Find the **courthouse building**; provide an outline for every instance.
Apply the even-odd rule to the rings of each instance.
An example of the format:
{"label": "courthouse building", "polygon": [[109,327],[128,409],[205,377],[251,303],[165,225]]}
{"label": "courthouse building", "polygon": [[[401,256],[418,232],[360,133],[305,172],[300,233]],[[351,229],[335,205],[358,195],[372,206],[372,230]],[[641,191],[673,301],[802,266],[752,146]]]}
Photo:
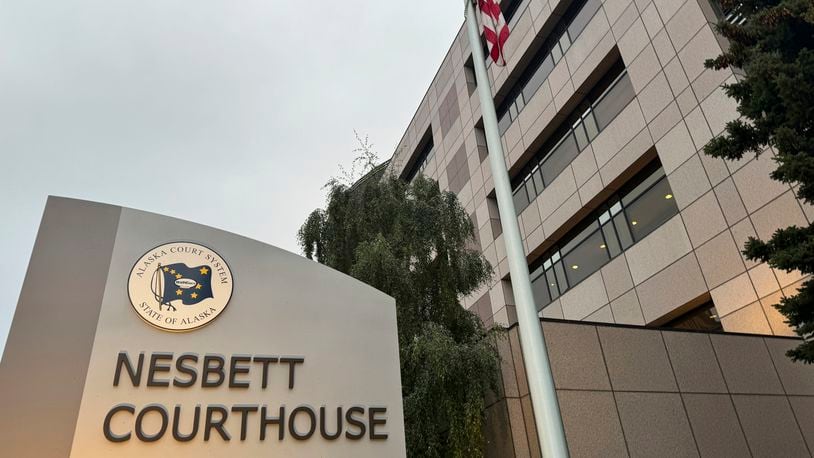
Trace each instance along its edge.
{"label": "courthouse building", "polygon": [[[502,0],[502,8],[511,29],[505,68],[487,63],[536,304],[546,329],[569,445],[573,455],[702,455],[809,456],[814,450],[814,397],[814,374],[809,367],[791,364],[782,353],[796,343],[792,332],[772,305],[797,289],[803,277],[745,259],[740,251],[750,235],[768,239],[777,228],[811,223],[814,210],[795,198],[792,187],[771,180],[772,151],[734,163],[705,156],[701,148],[737,116],[736,105],[720,86],[739,78],[739,70],[705,70],[703,60],[717,56],[728,44],[713,31],[718,20],[741,20],[706,0]],[[496,269],[491,284],[464,300],[466,306],[489,324],[513,325],[516,321],[507,258],[495,197],[468,39],[462,26],[387,167],[407,181],[422,173],[456,194],[474,222],[477,246]],[[538,455],[515,327],[504,349],[504,394],[490,409],[490,454]]]}

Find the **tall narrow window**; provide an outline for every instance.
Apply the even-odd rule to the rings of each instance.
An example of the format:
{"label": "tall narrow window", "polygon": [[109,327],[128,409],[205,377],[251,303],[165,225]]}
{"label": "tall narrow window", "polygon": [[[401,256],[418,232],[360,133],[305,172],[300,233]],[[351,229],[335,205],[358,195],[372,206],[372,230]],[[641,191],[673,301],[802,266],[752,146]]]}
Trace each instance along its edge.
{"label": "tall narrow window", "polygon": [[403,179],[408,182],[413,180],[418,174],[423,173],[430,161],[434,155],[434,145],[432,137],[432,129],[430,127],[420,141],[411,161],[409,163],[407,170],[403,175]]}
{"label": "tall narrow window", "polygon": [[466,81],[468,91],[468,95],[472,95],[476,91],[477,87],[477,82],[474,67],[474,63],[471,54],[464,65],[464,73]]}
{"label": "tall narrow window", "polygon": [[511,22],[514,16],[519,12],[519,8],[523,0],[502,0],[500,3],[501,11],[507,24]]}

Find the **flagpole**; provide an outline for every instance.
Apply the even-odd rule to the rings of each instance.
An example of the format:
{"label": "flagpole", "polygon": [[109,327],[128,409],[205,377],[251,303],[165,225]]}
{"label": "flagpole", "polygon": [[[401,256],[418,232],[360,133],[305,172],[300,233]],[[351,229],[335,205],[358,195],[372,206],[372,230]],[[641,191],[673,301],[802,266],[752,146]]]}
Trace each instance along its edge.
{"label": "flagpole", "polygon": [[568,458],[568,450],[551,369],[542,329],[533,297],[529,272],[514,203],[497,121],[497,117],[486,67],[474,6],[472,0],[466,0],[466,22],[476,78],[490,163],[506,249],[517,314],[520,338],[539,443],[543,458]]}

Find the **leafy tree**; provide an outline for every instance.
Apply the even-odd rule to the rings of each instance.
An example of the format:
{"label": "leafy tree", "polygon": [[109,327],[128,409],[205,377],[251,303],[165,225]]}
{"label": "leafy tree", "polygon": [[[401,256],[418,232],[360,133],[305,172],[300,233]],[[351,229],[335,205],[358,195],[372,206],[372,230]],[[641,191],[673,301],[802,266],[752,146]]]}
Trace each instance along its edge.
{"label": "leafy tree", "polygon": [[467,247],[474,234],[473,224],[453,193],[440,191],[435,181],[418,176],[411,184],[385,174],[382,165],[350,187],[336,181],[330,182],[327,208],[313,211],[298,232],[299,242],[306,256],[350,275],[396,298],[403,398],[408,452],[410,456],[435,457],[473,457],[483,454],[485,396],[498,389],[499,359],[494,340],[495,331],[486,330],[479,317],[461,307],[459,299],[475,291],[492,277],[491,266],[480,253]]}
{"label": "leafy tree", "polygon": [[[716,28],[731,44],[728,50],[704,64],[709,68],[720,69],[732,66],[744,70],[736,83],[724,85],[726,93],[737,101],[741,119],[728,122],[725,134],[714,139],[705,146],[705,153],[711,156],[735,160],[747,154],[759,155],[768,146],[772,147],[777,167],[771,175],[773,179],[795,186],[798,197],[808,204],[814,203],[814,2],[810,0],[722,0],[723,8],[741,16],[733,22],[721,21]],[[753,260],[768,262],[770,266],[787,271],[797,270],[808,275],[814,273],[814,226],[803,227],[792,226],[780,229],[766,242],[750,237],[743,253]],[[776,306],[799,335],[810,338],[787,354],[795,361],[814,362],[814,342],[810,339],[814,331],[814,281],[809,279],[804,282],[797,295],[785,298]]]}

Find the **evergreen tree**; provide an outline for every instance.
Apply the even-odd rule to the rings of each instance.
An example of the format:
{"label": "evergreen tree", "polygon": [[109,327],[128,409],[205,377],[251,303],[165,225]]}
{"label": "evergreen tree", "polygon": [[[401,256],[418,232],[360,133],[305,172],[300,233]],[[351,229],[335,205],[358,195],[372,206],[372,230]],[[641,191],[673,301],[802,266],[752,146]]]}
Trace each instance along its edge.
{"label": "evergreen tree", "polygon": [[[733,13],[731,22],[720,21],[716,29],[730,41],[730,48],[716,58],[706,61],[707,68],[722,69],[730,66],[742,70],[737,82],[724,86],[726,93],[737,101],[740,119],[729,122],[724,135],[717,137],[705,146],[705,153],[711,156],[735,160],[747,154],[759,155],[768,146],[772,148],[777,167],[771,175],[773,179],[795,186],[797,196],[808,204],[814,203],[814,0],[722,0],[723,9]],[[769,263],[772,267],[788,271],[797,270],[808,275],[814,274],[814,226],[792,227],[778,229],[768,242],[750,238],[743,253],[750,259]],[[787,354],[796,361],[814,362],[814,342],[810,339],[814,331],[814,281],[810,278],[804,282],[797,295],[785,298],[776,306],[799,335],[810,338]]]}
{"label": "evergreen tree", "polygon": [[396,301],[402,384],[408,454],[415,457],[473,457],[482,455],[484,443],[484,413],[486,396],[499,388],[499,358],[494,340],[496,331],[486,330],[479,317],[461,307],[460,298],[472,293],[491,278],[492,268],[479,252],[468,247],[474,236],[473,224],[453,193],[440,191],[437,182],[419,176],[411,183],[384,174],[381,166],[350,187],[335,180],[330,183],[327,208],[313,211],[297,234],[305,256],[350,275],[394,297]]}

